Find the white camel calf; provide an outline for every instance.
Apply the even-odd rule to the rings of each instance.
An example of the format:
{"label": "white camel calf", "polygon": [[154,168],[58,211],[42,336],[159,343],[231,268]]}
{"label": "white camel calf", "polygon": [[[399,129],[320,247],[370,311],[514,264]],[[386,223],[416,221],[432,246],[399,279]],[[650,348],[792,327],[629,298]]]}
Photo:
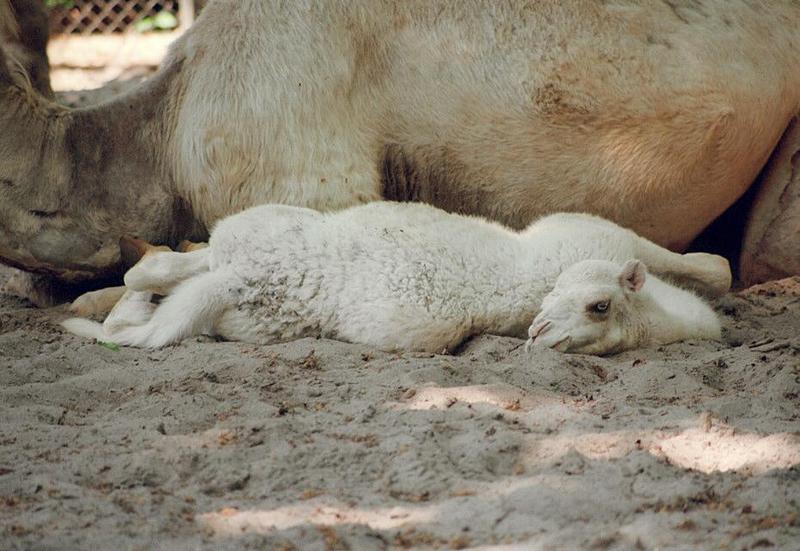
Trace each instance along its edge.
{"label": "white camel calf", "polygon": [[[530,337],[530,343],[564,351],[603,354],[690,338],[719,338],[720,325],[712,309],[697,296],[652,276],[645,277],[645,262],[653,271],[719,294],[731,284],[727,261],[714,255],[673,253],[610,222],[590,215],[560,214],[545,217],[520,232],[477,218],[452,214],[421,204],[374,203],[333,213],[276,205],[255,207],[222,220],[212,232],[208,248],[186,253],[166,252],[147,255],[124,276],[129,293],[104,325],[76,317],[63,323],[67,329],[80,335],[139,347],[160,347],[202,333],[242,341],[272,343],[307,336],[320,336],[368,344],[387,350],[449,351],[476,333]],[[146,307],[155,288],[169,295],[155,308]],[[133,313],[128,321],[122,319],[128,301]]]}

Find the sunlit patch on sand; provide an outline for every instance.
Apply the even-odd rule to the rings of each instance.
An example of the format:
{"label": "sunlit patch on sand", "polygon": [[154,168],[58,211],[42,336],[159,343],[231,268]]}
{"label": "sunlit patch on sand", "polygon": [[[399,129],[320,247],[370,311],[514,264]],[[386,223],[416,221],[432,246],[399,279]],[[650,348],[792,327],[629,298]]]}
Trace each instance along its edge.
{"label": "sunlit patch on sand", "polygon": [[[573,450],[590,459],[612,459],[622,457],[636,450],[644,450],[657,457],[679,467],[707,473],[737,471],[747,474],[759,474],[772,469],[787,469],[800,463],[800,435],[785,432],[766,435],[739,432],[734,428],[723,423],[712,424],[708,422],[707,426],[697,427],[693,426],[676,430],[620,431],[558,435],[529,442],[522,456],[522,463],[538,464],[557,460]],[[701,415],[701,425],[707,417]]]}
{"label": "sunlit patch on sand", "polygon": [[436,507],[403,507],[379,508],[367,510],[344,507],[306,504],[281,507],[271,510],[239,510],[232,508],[225,508],[218,511],[203,514],[195,517],[200,525],[213,531],[215,535],[224,536],[245,533],[266,533],[276,530],[283,530],[302,525],[331,526],[347,524],[365,525],[377,530],[393,529],[408,524],[429,523],[436,515]]}
{"label": "sunlit patch on sand", "polygon": [[[749,474],[757,474],[773,469],[786,469],[800,463],[800,435],[784,432],[765,435],[738,432],[735,428],[712,418],[708,413],[688,422],[685,428],[656,430],[649,429],[596,432],[563,433],[553,436],[533,435],[526,439],[520,458],[520,465],[530,466],[553,462],[574,450],[588,458],[608,460],[622,457],[637,450],[644,450],[679,467],[707,473],[715,472],[738,471]],[[494,384],[450,387],[425,386],[408,391],[401,402],[393,406],[398,409],[420,410],[449,408],[459,403],[491,405],[509,412],[520,412],[517,418],[525,422],[570,414],[568,408],[558,396],[545,393],[533,396],[512,385],[498,383]]]}
{"label": "sunlit patch on sand", "polygon": [[537,406],[541,406],[543,402],[561,403],[561,399],[555,395],[533,396],[510,384],[496,383],[494,384],[448,387],[428,386],[412,389],[402,403],[395,406],[399,409],[421,410],[430,409],[444,409],[450,407],[459,402],[470,404],[484,403],[492,405],[508,410],[525,410]]}
{"label": "sunlit patch on sand", "polygon": [[763,436],[756,434],[737,434],[732,427],[708,431],[695,428],[686,430],[659,442],[661,451],[672,463],[681,467],[708,473],[719,471],[738,471],[751,474],[757,474],[773,469],[787,469],[800,463],[800,436],[788,433],[780,433]]}

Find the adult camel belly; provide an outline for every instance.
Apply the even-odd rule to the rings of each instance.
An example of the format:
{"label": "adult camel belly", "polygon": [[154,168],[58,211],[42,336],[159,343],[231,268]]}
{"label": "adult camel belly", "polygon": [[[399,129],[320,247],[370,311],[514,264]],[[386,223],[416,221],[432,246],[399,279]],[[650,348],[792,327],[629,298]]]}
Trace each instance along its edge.
{"label": "adult camel belly", "polygon": [[[799,31],[785,26],[784,15],[800,16],[800,7],[774,4],[775,11],[756,10],[739,3],[700,2],[647,4],[641,7],[622,2],[615,5],[551,5],[522,13],[519,26],[494,28],[492,48],[480,47],[488,42],[466,34],[414,36],[400,57],[421,60],[412,68],[401,66],[392,80],[430,82],[432,86],[412,86],[392,98],[404,114],[381,154],[382,194],[389,199],[426,201],[449,210],[481,214],[519,228],[540,215],[556,211],[584,211],[605,216],[671,249],[684,249],[700,232],[749,188],[800,105]],[[444,60],[452,56],[471,63],[469,70],[450,67]],[[450,123],[431,130],[430,121],[445,119]],[[777,42],[766,43],[759,38],[768,35]]]}

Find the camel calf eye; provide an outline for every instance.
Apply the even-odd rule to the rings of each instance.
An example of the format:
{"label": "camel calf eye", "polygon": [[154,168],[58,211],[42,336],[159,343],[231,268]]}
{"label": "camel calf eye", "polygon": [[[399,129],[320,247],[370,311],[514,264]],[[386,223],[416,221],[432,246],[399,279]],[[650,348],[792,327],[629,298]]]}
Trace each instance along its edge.
{"label": "camel calf eye", "polygon": [[606,300],[605,301],[601,301],[594,303],[589,306],[589,310],[594,313],[602,314],[606,313],[609,309],[610,305],[610,301]]}
{"label": "camel calf eye", "polygon": [[13,185],[14,185],[12,180],[7,178],[0,178],[0,185],[4,187],[13,187]]}

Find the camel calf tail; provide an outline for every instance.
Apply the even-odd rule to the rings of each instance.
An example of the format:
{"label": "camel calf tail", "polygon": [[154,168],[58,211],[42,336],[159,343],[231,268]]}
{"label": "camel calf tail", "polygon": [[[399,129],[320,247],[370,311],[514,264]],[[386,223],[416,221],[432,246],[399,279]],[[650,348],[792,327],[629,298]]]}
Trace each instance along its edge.
{"label": "camel calf tail", "polygon": [[82,337],[93,339],[100,341],[107,341],[111,339],[104,331],[102,324],[88,319],[80,318],[71,318],[63,321],[61,324],[65,329],[72,333]]}

